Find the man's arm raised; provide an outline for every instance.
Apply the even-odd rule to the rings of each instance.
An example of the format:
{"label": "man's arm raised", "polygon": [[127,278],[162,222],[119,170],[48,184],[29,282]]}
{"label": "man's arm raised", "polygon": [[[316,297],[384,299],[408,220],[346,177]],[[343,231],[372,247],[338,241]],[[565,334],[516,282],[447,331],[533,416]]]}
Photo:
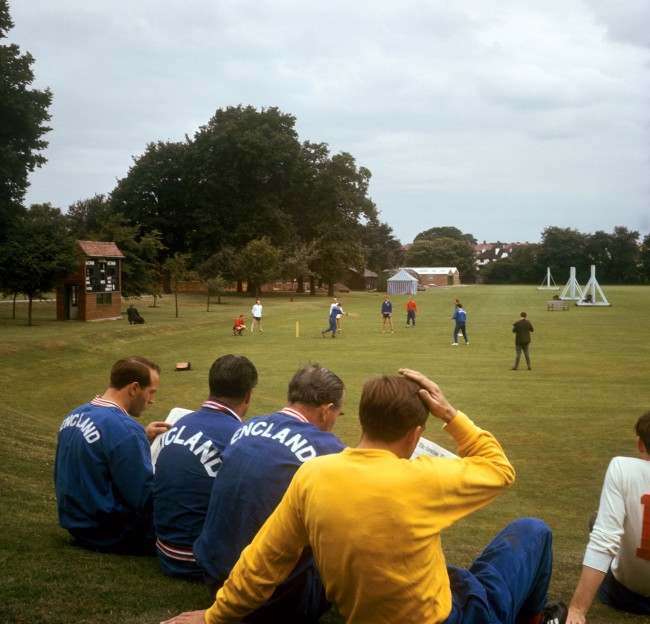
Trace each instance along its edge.
{"label": "man's arm raised", "polygon": [[[444,461],[444,479],[441,480],[439,466],[435,471],[435,487],[439,488],[439,493],[444,499],[444,516],[448,525],[484,506],[506,487],[514,482],[515,472],[499,443],[492,434],[478,427],[463,413],[452,406],[437,385],[419,372],[408,369],[400,369],[399,373],[421,385],[419,395],[431,414],[445,422],[445,429],[454,438],[458,445],[459,459],[450,459],[420,458],[414,461]],[[430,501],[433,506],[439,504],[439,499]]]}

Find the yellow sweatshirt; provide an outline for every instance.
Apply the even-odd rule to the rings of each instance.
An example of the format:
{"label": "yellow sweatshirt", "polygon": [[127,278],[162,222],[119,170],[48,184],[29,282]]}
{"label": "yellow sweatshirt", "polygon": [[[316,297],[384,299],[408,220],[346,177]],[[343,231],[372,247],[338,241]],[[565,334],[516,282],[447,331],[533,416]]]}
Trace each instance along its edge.
{"label": "yellow sweatshirt", "polygon": [[467,416],[459,412],[446,428],[458,444],[459,459],[420,457],[415,460],[400,459],[387,450],[349,448],[338,454],[315,458],[300,467],[278,507],[261,528],[251,544],[244,551],[205,617],[207,624],[235,622],[265,602],[276,587],[292,570],[305,546],[311,545],[329,600],[335,603],[348,622],[369,624],[419,622],[434,624],[445,620],[451,609],[451,594],[444,555],[441,547],[440,532],[461,518],[482,507],[514,481],[514,471],[499,444],[491,434],[477,427]]}

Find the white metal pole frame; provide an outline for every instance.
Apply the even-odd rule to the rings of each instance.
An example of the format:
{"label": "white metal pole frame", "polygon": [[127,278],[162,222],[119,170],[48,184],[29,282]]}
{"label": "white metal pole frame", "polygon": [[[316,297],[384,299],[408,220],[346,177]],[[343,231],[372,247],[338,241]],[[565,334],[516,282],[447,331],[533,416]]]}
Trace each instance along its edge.
{"label": "white metal pole frame", "polygon": [[570,276],[559,297],[560,300],[570,300],[579,301],[583,299],[583,291],[576,279],[576,269],[572,266],[570,269]]}
{"label": "white metal pole frame", "polygon": [[559,286],[557,286],[551,274],[550,267],[547,267],[546,277],[544,279],[541,284],[536,290],[559,290]]}
{"label": "white metal pole frame", "polygon": [[591,265],[591,276],[583,291],[583,295],[576,305],[581,306],[608,306],[612,305],[608,301],[596,278],[596,269],[595,265]]}

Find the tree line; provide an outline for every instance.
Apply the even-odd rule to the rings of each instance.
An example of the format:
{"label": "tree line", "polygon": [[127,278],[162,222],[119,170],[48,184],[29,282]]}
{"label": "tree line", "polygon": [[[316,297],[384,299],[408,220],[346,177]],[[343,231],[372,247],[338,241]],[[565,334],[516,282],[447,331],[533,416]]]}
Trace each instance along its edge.
{"label": "tree line", "polygon": [[481,279],[487,283],[540,283],[548,266],[557,283],[565,282],[568,277],[569,267],[575,266],[578,276],[588,277],[591,263],[597,266],[598,282],[616,284],[634,284],[650,282],[650,233],[641,239],[640,232],[617,225],[610,234],[600,230],[593,233],[584,233],[574,229],[551,226],[544,229],[539,244],[528,244],[516,247],[509,257],[492,262],[481,269]]}

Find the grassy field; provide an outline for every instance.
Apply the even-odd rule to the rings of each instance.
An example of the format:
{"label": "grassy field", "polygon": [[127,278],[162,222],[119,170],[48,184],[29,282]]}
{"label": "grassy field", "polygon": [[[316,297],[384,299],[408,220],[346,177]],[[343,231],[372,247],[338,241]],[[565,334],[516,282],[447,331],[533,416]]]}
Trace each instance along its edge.
{"label": "grassy field", "polygon": [[[633,422],[650,407],[650,288],[622,287],[605,289],[613,307],[589,309],[571,307],[568,312],[546,312],[546,294],[531,287],[472,286],[419,293],[417,328],[405,329],[404,298],[394,298],[396,333],[381,335],[379,310],[382,294],[343,294],[343,307],[351,315],[344,319],[342,335],[335,340],[321,338],[320,330],[325,328],[329,299],[265,297],[264,334],[231,336],[232,318],[241,312],[249,314],[251,299],[231,297],[208,314],[203,299],[183,297],[178,320],[173,316],[173,298],[166,297],[159,308],[148,308],[148,301],[135,302],[148,324],[130,327],[126,321],[93,323],[55,322],[53,303],[36,303],[34,328],[25,326],[25,304],[18,305],[19,320],[11,320],[11,304],[0,304],[0,414],[5,432],[0,438],[0,610],[6,623],[153,623],[175,612],[209,605],[204,588],[162,576],[154,559],[93,554],[70,547],[66,533],[57,527],[52,477],[56,432],[66,412],[105,389],[110,364],[121,355],[142,354],[160,363],[163,371],[157,403],[144,414],[143,421],[163,418],[172,406],[196,407],[207,395],[207,369],[216,356],[232,352],[248,355],[258,367],[260,378],[250,414],[264,413],[283,406],[288,379],[298,366],[313,360],[337,372],[347,385],[345,412],[335,430],[346,443],[355,444],[359,433],[356,412],[361,384],[369,376],[406,366],[423,371],[438,382],[453,403],[498,437],[516,468],[518,480],[512,489],[490,506],[447,531],[443,539],[448,562],[466,566],[501,526],[519,516],[539,516],[554,529],[555,567],[551,593],[568,601],[578,576],[586,540],[588,518],[597,507],[602,477],[612,455],[634,455]],[[533,371],[510,371],[514,353],[511,323],[526,309],[535,328],[532,351]],[[467,307],[470,346],[450,347],[453,298],[459,297]],[[589,621],[602,624],[643,621],[595,605]],[[434,422],[425,435],[441,443],[449,443]],[[175,361],[191,360],[191,372],[173,373]],[[300,338],[294,338],[295,320],[300,320]]]}

